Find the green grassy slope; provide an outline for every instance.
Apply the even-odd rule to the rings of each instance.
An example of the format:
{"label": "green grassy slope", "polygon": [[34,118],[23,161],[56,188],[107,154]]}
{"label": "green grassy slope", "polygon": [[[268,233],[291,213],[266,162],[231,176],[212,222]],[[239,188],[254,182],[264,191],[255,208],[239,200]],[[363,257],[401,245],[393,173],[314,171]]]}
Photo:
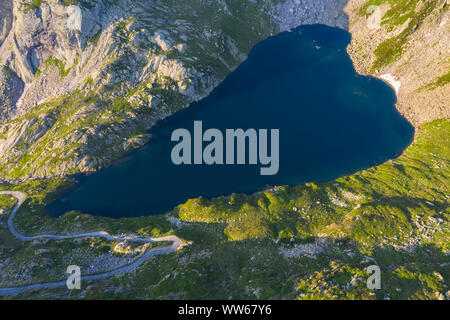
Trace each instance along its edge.
{"label": "green grassy slope", "polygon": [[[85,285],[89,289],[70,293],[73,297],[168,298],[252,298],[349,299],[353,298],[404,299],[408,298],[427,299],[445,298],[448,290],[450,271],[449,246],[450,242],[449,207],[450,120],[436,120],[424,126],[418,134],[415,142],[399,158],[370,169],[328,183],[310,184],[293,187],[277,187],[272,190],[251,195],[236,195],[208,200],[200,198],[191,200],[163,216],[122,219],[115,220],[72,212],[54,220],[41,212],[43,204],[48,203],[56,194],[47,191],[56,189],[61,180],[36,181],[7,187],[27,191],[31,196],[19,212],[17,226],[26,233],[34,233],[46,230],[71,232],[103,229],[114,233],[125,232],[156,235],[173,233],[194,243],[178,253],[153,258],[138,269],[135,275],[127,275]],[[372,291],[366,288],[366,267],[375,263],[382,269],[382,290]],[[168,222],[167,215],[180,219],[179,227]],[[64,289],[51,290],[58,295],[70,294]],[[43,293],[26,293],[21,297],[34,297]],[[121,294],[114,293],[119,287]]]}

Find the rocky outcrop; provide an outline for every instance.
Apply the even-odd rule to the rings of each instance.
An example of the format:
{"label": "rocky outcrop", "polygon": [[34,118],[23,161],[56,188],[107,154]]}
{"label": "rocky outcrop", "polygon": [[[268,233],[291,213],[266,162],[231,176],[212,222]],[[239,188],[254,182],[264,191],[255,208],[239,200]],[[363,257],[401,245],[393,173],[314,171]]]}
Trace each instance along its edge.
{"label": "rocky outcrop", "polygon": [[[222,79],[242,62],[255,43],[273,34],[303,24],[320,23],[349,29],[353,36],[349,51],[357,70],[362,73],[372,73],[390,83],[398,92],[398,108],[416,127],[426,121],[449,116],[449,83],[437,81],[448,71],[449,14],[447,1],[416,0],[416,8],[404,15],[396,3],[386,0],[378,9],[366,8],[368,0],[277,0],[249,1],[231,5],[226,1],[207,1],[193,0],[171,3],[149,0],[111,2],[104,0],[79,0],[76,5],[67,6],[58,0],[44,0],[35,5],[26,0],[16,0],[2,4],[2,12],[12,12],[13,18],[0,20],[6,32],[0,36],[5,39],[0,47],[1,66],[4,72],[0,76],[0,175],[6,180],[45,177],[97,170],[132,149],[148,141],[145,131],[158,121],[208,94]],[[386,43],[397,37],[402,41],[395,44],[380,56],[380,47],[385,49]],[[37,119],[32,126],[29,119]],[[53,119],[44,123],[41,119]]]}
{"label": "rocky outcrop", "polygon": [[13,9],[13,0],[2,0],[0,3],[0,46],[2,45],[7,35],[8,35],[12,25],[13,15],[12,13]]}
{"label": "rocky outcrop", "polygon": [[12,117],[16,110],[16,105],[23,93],[25,85],[21,78],[18,77],[15,72],[14,72],[6,66],[2,66],[0,72],[0,92],[3,94],[0,94],[0,122],[7,119]]}
{"label": "rocky outcrop", "polygon": [[[0,121],[20,116],[45,100],[70,92],[83,84],[89,74],[96,81],[93,85],[111,86],[126,82],[126,90],[149,78],[155,69],[161,74],[177,81],[191,84],[184,93],[198,97],[205,95],[201,88],[215,87],[224,74],[235,68],[245,57],[252,44],[268,35],[303,24],[320,23],[346,28],[348,23],[343,9],[347,0],[290,0],[282,2],[266,0],[260,3],[242,4],[244,13],[229,7],[225,1],[210,1],[204,4],[195,0],[176,5],[169,5],[149,0],[112,2],[100,0],[81,0],[69,6],[58,0],[42,0],[36,5],[26,0],[13,0],[4,2],[0,8],[6,14],[0,23],[5,26],[0,39],[6,38],[0,49],[1,64],[10,67],[26,85],[19,101],[12,99],[10,91],[0,90],[0,96],[5,100],[15,101],[14,110],[0,108]],[[245,18],[261,17],[261,22],[251,21],[241,26],[243,34],[250,32],[246,28],[255,28],[252,23],[263,24],[254,32],[255,40],[242,46],[235,42],[240,30],[226,31],[215,25],[212,19],[199,17],[207,22],[203,25],[197,25],[195,15],[207,15],[208,7],[214,8],[216,17],[231,24],[241,15]],[[185,56],[187,61],[198,58],[201,50],[217,59],[227,71],[208,70],[208,64],[197,61],[208,74],[198,74],[198,70],[190,70],[193,76],[189,77],[184,69],[186,64],[179,60],[169,59],[155,51]],[[128,64],[127,68],[115,68],[103,64],[116,59]],[[191,22],[181,18],[197,7],[198,11],[191,15]],[[205,48],[205,41],[216,43],[218,48]],[[196,83],[197,78],[205,76],[206,83]],[[271,14],[264,14],[267,8]],[[260,12],[251,12],[255,8]]]}
{"label": "rocky outcrop", "polygon": [[[86,48],[89,39],[101,31],[100,18],[101,8],[96,6],[89,9],[78,6],[66,6],[57,0],[40,1],[39,7],[32,5],[30,1],[17,1],[12,1],[12,9],[4,20],[8,21],[12,20],[12,24],[5,34],[3,44],[0,48],[1,64],[13,70],[26,85],[21,94],[21,99],[15,103],[13,112],[4,108],[0,108],[0,121],[6,119],[23,114],[43,100],[66,92],[74,88],[81,81],[70,76],[66,82],[52,75],[39,76],[43,73],[46,60],[58,61],[61,73],[65,72],[66,68],[77,65],[84,49]],[[0,99],[7,100],[12,100],[10,92],[0,89]]]}
{"label": "rocky outcrop", "polygon": [[[274,33],[305,23],[323,23],[334,26],[346,27],[346,18],[342,11],[345,0],[332,0],[274,1],[270,0],[244,2],[232,6],[226,1],[206,1],[193,0],[168,4],[163,2],[148,0],[111,2],[100,0],[79,0],[76,5],[66,6],[59,0],[43,0],[37,6],[28,1],[14,0],[13,5],[13,22],[6,39],[0,49],[3,65],[17,75],[17,83],[8,82],[9,88],[0,87],[0,100],[8,101],[0,111],[0,120],[15,119],[0,126],[0,161],[2,168],[0,175],[9,180],[43,177],[95,170],[106,165],[122,154],[148,141],[145,130],[161,119],[205,96],[231,71],[241,63],[255,43]],[[41,125],[42,114],[50,114],[55,121],[40,128],[39,134],[35,133],[38,125],[29,123],[32,119]]]}

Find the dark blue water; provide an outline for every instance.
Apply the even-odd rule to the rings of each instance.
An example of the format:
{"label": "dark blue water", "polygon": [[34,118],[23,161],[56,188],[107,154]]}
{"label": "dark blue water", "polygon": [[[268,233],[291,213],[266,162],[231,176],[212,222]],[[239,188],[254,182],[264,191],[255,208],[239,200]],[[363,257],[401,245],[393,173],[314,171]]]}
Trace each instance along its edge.
{"label": "dark blue water", "polygon": [[[351,39],[348,32],[320,25],[301,27],[270,38],[256,45],[245,62],[205,99],[166,119],[152,129],[153,139],[148,145],[111,166],[93,174],[79,177],[79,183],[47,208],[50,215],[59,215],[71,210],[79,210],[90,214],[116,217],[161,214],[192,198],[200,196],[211,197],[236,193],[248,193],[258,191],[269,185],[294,185],[310,181],[328,181],[383,162],[398,155],[411,141],[415,129],[395,110],[396,97],[391,87],[376,78],[357,75],[345,50]],[[209,166],[205,165],[189,166],[174,166],[171,161],[171,149],[177,143],[169,141],[172,130],[179,128],[188,128],[192,133],[194,120],[203,120],[203,129],[216,128],[222,130],[240,128],[280,128],[280,168],[278,174],[273,176],[260,176],[260,165]]]}

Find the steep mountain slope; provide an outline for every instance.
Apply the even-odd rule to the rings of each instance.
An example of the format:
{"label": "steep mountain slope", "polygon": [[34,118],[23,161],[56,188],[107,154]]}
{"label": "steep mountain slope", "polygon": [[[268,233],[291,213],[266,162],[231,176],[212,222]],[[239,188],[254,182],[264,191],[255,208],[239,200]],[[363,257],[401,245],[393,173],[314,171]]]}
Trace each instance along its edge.
{"label": "steep mountain slope", "polygon": [[373,74],[378,77],[386,78],[397,87],[398,102],[397,108],[407,119],[417,127],[426,122],[441,118],[448,118],[450,114],[450,10],[450,2],[446,0],[352,0],[344,10],[350,15],[350,31],[353,38],[352,43],[348,50],[359,72]]}
{"label": "steep mountain slope", "polygon": [[0,101],[1,100],[0,118],[4,123],[0,128],[0,174],[5,180],[39,178],[98,169],[132,148],[144,144],[149,138],[144,132],[158,120],[205,96],[231,71],[244,59],[254,44],[271,34],[303,23],[321,23],[346,27],[347,21],[343,10],[346,0],[299,1],[208,1],[204,0],[178,1],[119,1],[97,0],[62,1],[54,0],[43,1],[17,0],[13,2],[14,20],[0,50],[2,61]]}

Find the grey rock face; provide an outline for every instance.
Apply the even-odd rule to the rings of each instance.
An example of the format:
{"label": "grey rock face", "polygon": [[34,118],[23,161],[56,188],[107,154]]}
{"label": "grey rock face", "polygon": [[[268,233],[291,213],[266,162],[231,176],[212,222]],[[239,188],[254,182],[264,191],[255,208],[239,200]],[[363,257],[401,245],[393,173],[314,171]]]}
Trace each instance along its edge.
{"label": "grey rock face", "polygon": [[300,25],[317,24],[323,24],[344,29],[348,29],[349,24],[347,14],[343,11],[349,0],[287,0],[279,3],[274,9],[272,14],[275,20],[280,27],[280,31],[285,31]]}
{"label": "grey rock face", "polygon": [[[86,79],[79,74],[83,69],[83,74],[100,73],[102,77],[106,77],[100,65],[117,47],[124,39],[118,39],[113,34],[113,26],[120,23],[133,21],[126,31],[133,33],[135,45],[150,49],[152,44],[163,51],[177,50],[180,54],[191,55],[187,42],[194,41],[198,44],[203,40],[221,37],[221,30],[207,30],[209,26],[195,24],[178,18],[189,12],[194,17],[200,2],[195,0],[186,1],[181,4],[166,5],[157,1],[145,0],[133,1],[127,0],[116,2],[97,0],[80,0],[77,5],[65,6],[58,0],[44,0],[37,8],[20,0],[4,0],[0,5],[1,16],[0,21],[0,63],[11,68],[27,85],[20,100],[9,97],[12,93],[6,90],[0,91],[3,99],[18,102],[13,114],[9,113],[5,119],[23,114],[42,101],[72,91]],[[269,0],[254,5],[263,10],[269,9],[269,19],[272,24],[270,33],[286,30],[301,24],[320,23],[347,28],[346,17],[342,10],[347,0],[288,0],[275,5]],[[224,35],[225,47],[237,59],[231,63],[219,55],[217,57],[230,71],[245,58],[245,53],[241,52],[231,37]],[[72,65],[73,69],[62,79],[49,75],[41,75],[48,59],[57,59],[68,70]],[[127,69],[135,69],[133,64],[144,63],[145,51],[129,46],[132,51],[127,53],[132,55],[128,62],[132,65]],[[223,12],[224,17],[235,15],[224,1],[210,1],[205,5]],[[100,80],[102,85],[113,85],[126,80],[117,72],[110,78]],[[127,80],[141,81],[149,76],[138,70],[133,78],[127,70]],[[97,42],[103,29],[98,51],[88,47],[90,43]],[[179,64],[165,61],[160,65],[166,68],[168,63],[179,70]],[[187,89],[184,93],[195,94],[195,82]],[[180,70],[168,72],[170,77],[173,72],[181,73]]]}
{"label": "grey rock face", "polygon": [[[24,113],[44,99],[61,94],[79,84],[77,80],[73,81],[69,80],[66,85],[60,83],[60,79],[51,75],[39,79],[38,75],[46,68],[45,62],[51,59],[60,62],[66,68],[77,64],[87,45],[89,39],[101,31],[101,1],[97,3],[85,2],[93,6],[89,8],[78,6],[65,6],[57,0],[43,0],[39,7],[32,7],[17,0],[11,1],[9,6],[1,2],[0,11],[5,13],[5,17],[0,18],[0,28],[3,24],[4,33],[0,33],[0,65],[9,66],[27,86],[20,100],[10,97],[11,92],[0,88],[0,99],[4,100],[15,101],[17,105],[13,114],[7,114],[10,118]],[[80,0],[80,4],[86,3]]]}

